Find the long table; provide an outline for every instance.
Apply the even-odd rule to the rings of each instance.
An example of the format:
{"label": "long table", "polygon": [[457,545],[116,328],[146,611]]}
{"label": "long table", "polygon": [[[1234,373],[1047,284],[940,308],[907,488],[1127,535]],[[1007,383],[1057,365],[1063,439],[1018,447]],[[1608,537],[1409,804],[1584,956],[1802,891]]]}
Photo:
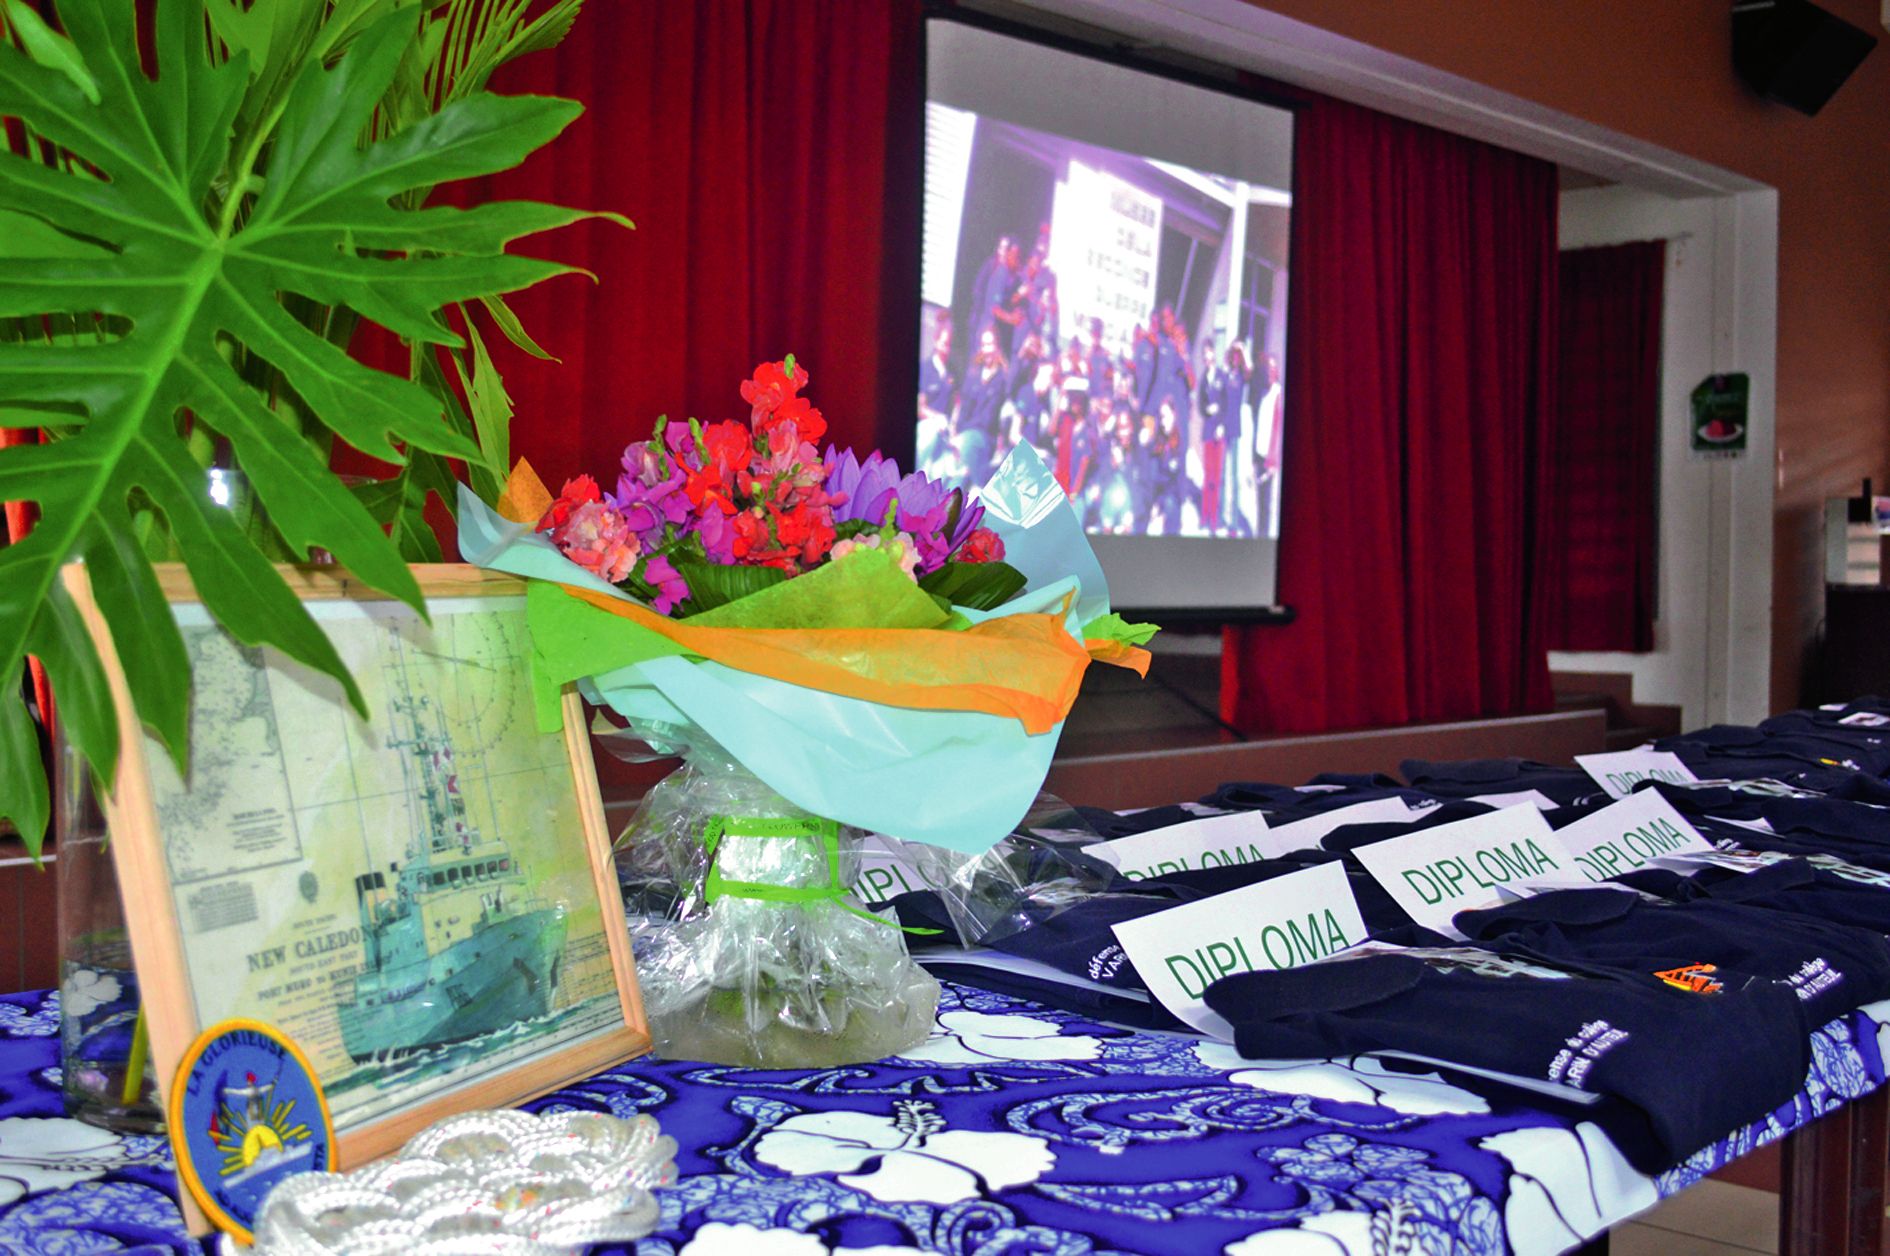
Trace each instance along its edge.
{"label": "long table", "polygon": [[[1512,1091],[1393,1071],[1369,1058],[1254,1063],[1201,1038],[1123,1030],[998,994],[947,984],[932,1039],[904,1056],[862,1066],[769,1072],[678,1061],[634,1060],[527,1106],[653,1115],[679,1143],[679,1182],[661,1192],[662,1228],[632,1249],[640,1256],[807,1256],[827,1249],[866,1253],[1226,1253],[1235,1256],[1568,1251],[1761,1145],[1785,1138],[1784,1250],[1797,1255],[1880,1250],[1890,1002],[1855,1012],[1815,1032],[1812,1070],[1793,1101],[1654,1177],[1634,1171],[1595,1125],[1548,1113]],[[101,1252],[195,1253],[176,1207],[169,1154],[162,1138],[116,1135],[64,1117],[58,1089],[58,995],[39,991],[0,996],[0,1251],[12,1256]],[[1674,1086],[1689,1084],[1685,1059],[1674,1060]]]}

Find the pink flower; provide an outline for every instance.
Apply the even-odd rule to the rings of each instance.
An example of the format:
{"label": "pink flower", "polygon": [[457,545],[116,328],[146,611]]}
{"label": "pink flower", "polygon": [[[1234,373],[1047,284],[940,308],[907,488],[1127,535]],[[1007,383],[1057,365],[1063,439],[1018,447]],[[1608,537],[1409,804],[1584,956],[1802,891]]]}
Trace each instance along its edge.
{"label": "pink flower", "polygon": [[607,498],[599,501],[585,501],[570,512],[565,521],[552,530],[552,540],[565,555],[610,584],[617,584],[630,576],[642,551],[641,543],[613,502]]}

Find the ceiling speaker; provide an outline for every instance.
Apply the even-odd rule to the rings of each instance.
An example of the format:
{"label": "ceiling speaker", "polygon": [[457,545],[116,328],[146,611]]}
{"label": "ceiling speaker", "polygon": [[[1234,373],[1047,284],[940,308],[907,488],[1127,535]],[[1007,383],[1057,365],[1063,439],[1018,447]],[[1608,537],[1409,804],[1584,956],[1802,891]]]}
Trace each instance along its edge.
{"label": "ceiling speaker", "polygon": [[1806,0],[1736,0],[1732,7],[1734,65],[1739,76],[1757,92],[1809,115],[1815,115],[1876,46],[1876,37]]}

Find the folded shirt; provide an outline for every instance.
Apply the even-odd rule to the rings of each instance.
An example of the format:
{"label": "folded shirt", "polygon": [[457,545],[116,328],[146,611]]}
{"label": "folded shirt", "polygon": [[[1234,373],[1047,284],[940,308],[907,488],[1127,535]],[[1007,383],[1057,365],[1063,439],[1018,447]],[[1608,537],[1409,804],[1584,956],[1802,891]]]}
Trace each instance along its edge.
{"label": "folded shirt", "polygon": [[1399,798],[1416,807],[1437,801],[1429,795],[1381,774],[1346,774],[1322,773],[1303,786],[1291,787],[1255,782],[1229,782],[1199,800],[1202,805],[1230,811],[1258,810],[1266,814],[1269,824],[1277,826],[1356,804],[1386,798]]}
{"label": "folded shirt", "polygon": [[1680,787],[1663,783],[1642,788],[1655,788],[1710,841],[1731,841],[1744,848],[1811,857],[1825,854],[1862,867],[1890,871],[1890,809],[1844,799],[1820,796],[1784,797],[1769,793],[1750,793],[1722,785]]}
{"label": "folded shirt", "polygon": [[1426,829],[1457,822],[1488,813],[1494,809],[1488,805],[1463,799],[1451,799],[1413,817],[1408,821],[1388,821],[1346,825],[1334,829],[1321,840],[1321,847],[1328,851],[1343,853],[1386,840]]}
{"label": "folded shirt", "polygon": [[1745,869],[1711,865],[1686,875],[1671,869],[1643,869],[1617,877],[1616,881],[1676,902],[1711,900],[1800,916],[1881,935],[1890,933],[1890,895],[1881,886],[1881,877],[1866,882],[1800,858],[1786,858]]}
{"label": "folded shirt", "polygon": [[1433,761],[1410,759],[1403,761],[1399,770],[1414,788],[1435,796],[1464,799],[1486,794],[1513,793],[1534,789],[1562,807],[1580,805],[1599,799],[1608,799],[1606,792],[1583,770],[1555,766],[1518,758],[1453,761]]}
{"label": "folded shirt", "polygon": [[1762,980],[1705,997],[1646,976],[1578,972],[1480,955],[1470,948],[1425,948],[1403,952],[1340,956],[1299,969],[1229,975],[1206,989],[1205,1002],[1233,1026],[1235,1047],[1249,1059],[1286,1059],[1392,1051],[1559,1084],[1602,1099],[1582,1114],[1606,1129],[1630,1162],[1643,1172],[1658,1172],[1789,1100],[1802,1084],[1809,1064],[1809,1043],[1791,991]]}
{"label": "folded shirt", "polygon": [[1593,888],[1552,891],[1500,906],[1458,913],[1452,923],[1471,942],[1506,955],[1555,964],[1615,969],[1711,994],[1760,981],[1776,982],[1794,992],[1802,1006],[1802,1033],[1866,1004],[1890,996],[1890,942],[1882,932],[1732,900],[1729,895],[1671,903],[1652,901],[1639,893]]}
{"label": "folded shirt", "polygon": [[1890,745],[1866,746],[1847,738],[1828,735],[1818,730],[1770,733],[1757,728],[1732,725],[1715,725],[1654,742],[1655,749],[1672,751],[1686,760],[1689,753],[1705,762],[1724,760],[1784,761],[1810,768],[1839,768],[1881,778],[1890,767]]}
{"label": "folded shirt", "polygon": [[1185,808],[1179,805],[1167,805],[1140,810],[1124,814],[1100,808],[1079,805],[1072,809],[1084,824],[1102,838],[1112,839],[1139,834],[1202,818],[1206,812]]}
{"label": "folded shirt", "polygon": [[[1027,927],[982,939],[986,948],[1039,963],[1053,970],[1111,989],[1145,993],[1148,987],[1115,938],[1112,926],[1324,863],[1343,861],[1365,925],[1373,933],[1410,926],[1410,918],[1362,867],[1338,854],[1311,850],[1264,862],[1199,869],[1135,880],[1119,878],[1102,891],[1060,900],[1018,903],[1016,913],[1030,919]],[[957,946],[957,934],[937,893],[929,890],[904,893],[891,900],[903,926],[939,929],[939,934],[914,937],[908,942],[915,954],[945,954]],[[1090,1011],[1090,1004],[1072,1005],[1058,989],[1048,988],[1027,996],[1069,1010]],[[1008,985],[1003,992],[1020,993]]]}
{"label": "folded shirt", "polygon": [[1817,736],[1848,746],[1869,749],[1890,748],[1890,713],[1862,710],[1847,712],[1793,711],[1769,718],[1758,725],[1760,731],[1770,736]]}

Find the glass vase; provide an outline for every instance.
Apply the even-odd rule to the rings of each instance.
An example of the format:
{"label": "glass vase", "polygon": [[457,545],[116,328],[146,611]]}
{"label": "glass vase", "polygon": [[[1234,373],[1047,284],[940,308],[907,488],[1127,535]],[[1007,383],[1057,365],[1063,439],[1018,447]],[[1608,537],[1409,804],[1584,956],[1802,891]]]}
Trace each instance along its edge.
{"label": "glass vase", "polygon": [[[85,760],[54,720],[55,872],[60,963],[62,1088],[67,1114],[92,1124],[124,1132],[155,1132],[163,1130],[163,1103],[149,1055],[136,974],[106,819]],[[206,467],[203,489],[209,502],[230,512],[248,537],[273,559],[291,560],[295,557],[277,537],[242,473],[234,468]],[[180,556],[174,536],[157,517],[141,537],[141,546],[152,561],[176,561]]]}
{"label": "glass vase", "polygon": [[60,958],[62,1090],[67,1114],[89,1123],[122,1132],[157,1132],[163,1129],[163,1110],[154,1070],[149,1068],[137,980],[115,867],[108,845],[107,825],[83,757],[64,737],[55,738],[56,837],[54,866]]}
{"label": "glass vase", "polygon": [[647,795],[624,835],[619,865],[629,907],[638,978],[657,1053],[672,1058],[773,1069],[816,1068],[876,1060],[909,1049],[930,1036],[940,985],[910,958],[902,931],[890,920],[866,912],[845,888],[856,878],[862,833],[809,814],[712,749],[698,749]]}

